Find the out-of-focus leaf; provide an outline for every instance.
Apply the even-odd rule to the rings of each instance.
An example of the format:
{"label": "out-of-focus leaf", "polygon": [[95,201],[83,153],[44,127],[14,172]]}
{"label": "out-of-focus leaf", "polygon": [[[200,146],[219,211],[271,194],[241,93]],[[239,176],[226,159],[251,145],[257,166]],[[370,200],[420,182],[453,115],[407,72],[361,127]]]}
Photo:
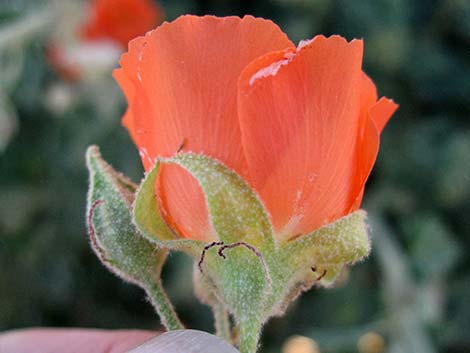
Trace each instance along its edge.
{"label": "out-of-focus leaf", "polygon": [[445,206],[456,207],[470,201],[470,132],[455,134],[450,138],[444,151],[445,155],[443,164],[437,173],[439,177],[436,190],[438,198]]}
{"label": "out-of-focus leaf", "polygon": [[44,207],[47,203],[47,197],[39,189],[25,185],[13,185],[15,186],[4,187],[0,188],[0,237],[9,235],[19,231],[30,224],[40,209]]}
{"label": "out-of-focus leaf", "polygon": [[2,23],[0,30],[0,51],[8,46],[28,41],[41,33],[43,33],[52,22],[55,14],[52,7],[44,7],[46,8],[36,10],[19,18],[11,21]]}
{"label": "out-of-focus leaf", "polygon": [[470,345],[470,337],[468,334],[468,327],[470,327],[470,315],[467,314],[470,312],[470,291],[470,277],[467,273],[466,275],[458,277],[453,286],[451,286],[449,300],[452,304],[447,315],[446,325],[443,325],[442,329],[443,333],[442,338],[445,343],[450,346],[456,347],[458,351],[464,352]]}
{"label": "out-of-focus leaf", "polygon": [[421,313],[421,316],[426,323],[438,325],[444,318],[445,312],[445,297],[446,295],[445,278],[441,278],[439,279],[432,279],[424,283],[418,290],[417,296],[421,299],[418,302],[418,307]]}
{"label": "out-of-focus leaf", "polygon": [[4,48],[0,48],[0,89],[7,91],[11,90],[21,74],[22,69],[23,65],[24,55],[22,46],[17,43],[13,43],[15,44],[5,46]]}
{"label": "out-of-focus leaf", "polygon": [[17,113],[13,105],[9,99],[1,93],[0,89],[0,154],[4,151],[13,136],[18,128],[18,120]]}
{"label": "out-of-focus leaf", "polygon": [[455,30],[462,34],[467,40],[470,39],[470,2],[466,0],[454,0],[452,1],[447,1],[446,4],[449,9],[446,15],[455,16]]}
{"label": "out-of-focus leaf", "polygon": [[445,277],[456,264],[461,254],[461,248],[458,243],[454,240],[454,236],[446,225],[436,215],[423,215],[405,220],[405,231],[411,243],[412,258],[420,274],[427,278]]}
{"label": "out-of-focus leaf", "polygon": [[374,229],[373,236],[377,252],[377,255],[383,276],[383,284],[382,291],[387,311],[388,330],[391,340],[391,350],[407,352],[426,353],[432,353],[436,352],[432,342],[424,326],[417,302],[420,298],[417,298],[418,293],[412,277],[411,270],[405,254],[396,241],[397,237],[390,231],[381,218],[376,215],[370,215],[371,225]]}

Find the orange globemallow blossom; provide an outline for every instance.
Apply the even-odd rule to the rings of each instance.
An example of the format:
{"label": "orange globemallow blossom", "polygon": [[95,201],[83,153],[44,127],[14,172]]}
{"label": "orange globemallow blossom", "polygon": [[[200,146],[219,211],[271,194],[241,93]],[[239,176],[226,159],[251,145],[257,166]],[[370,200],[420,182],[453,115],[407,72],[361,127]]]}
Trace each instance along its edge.
{"label": "orange globemallow blossom", "polygon": [[118,43],[125,48],[130,40],[143,34],[154,27],[162,21],[163,15],[161,10],[153,0],[93,0],[90,4],[89,13],[87,20],[83,25],[80,32],[83,39],[87,40],[106,39],[110,39]]}
{"label": "orange globemallow blossom", "polygon": [[[317,36],[309,41],[302,41],[297,48],[273,22],[249,16],[219,18],[211,16],[184,16],[130,42],[129,51],[121,57],[121,68],[114,73],[126,96],[129,106],[123,120],[139,150],[146,171],[150,170],[157,157],[169,157],[180,151],[202,153],[218,160],[239,174],[257,193],[268,211],[276,238],[283,241],[311,232],[358,209],[361,202],[365,184],[377,156],[381,131],[398,106],[388,98],[378,99],[375,85],[362,70],[363,41],[359,40],[348,42],[340,36]],[[168,223],[183,237],[208,241],[216,238],[211,226],[203,193],[194,178],[175,165],[164,165],[160,173],[156,189],[162,211]]]}

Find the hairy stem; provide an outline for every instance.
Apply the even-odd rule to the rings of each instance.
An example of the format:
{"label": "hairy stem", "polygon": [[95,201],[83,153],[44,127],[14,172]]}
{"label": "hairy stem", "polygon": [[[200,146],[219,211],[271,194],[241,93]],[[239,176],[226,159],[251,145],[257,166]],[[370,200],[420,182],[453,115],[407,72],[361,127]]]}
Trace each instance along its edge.
{"label": "hairy stem", "polygon": [[259,321],[259,316],[258,318],[256,314],[251,317],[242,319],[239,324],[239,344],[238,348],[241,353],[256,353],[258,348],[258,343],[260,336],[262,325]]}
{"label": "hairy stem", "polygon": [[151,302],[159,316],[162,323],[168,331],[175,330],[184,329],[183,325],[179,319],[174,309],[163,288],[160,280],[158,280],[147,284],[146,289],[147,294]]}

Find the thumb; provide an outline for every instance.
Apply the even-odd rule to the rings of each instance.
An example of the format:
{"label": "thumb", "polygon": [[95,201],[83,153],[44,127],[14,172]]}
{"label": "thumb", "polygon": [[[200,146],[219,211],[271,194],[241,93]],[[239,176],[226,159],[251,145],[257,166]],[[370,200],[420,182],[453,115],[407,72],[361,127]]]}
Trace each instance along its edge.
{"label": "thumb", "polygon": [[235,348],[225,341],[215,336],[202,331],[192,330],[178,330],[174,331],[170,331],[160,335],[150,340],[138,347],[127,352],[129,353],[202,353],[240,353]]}

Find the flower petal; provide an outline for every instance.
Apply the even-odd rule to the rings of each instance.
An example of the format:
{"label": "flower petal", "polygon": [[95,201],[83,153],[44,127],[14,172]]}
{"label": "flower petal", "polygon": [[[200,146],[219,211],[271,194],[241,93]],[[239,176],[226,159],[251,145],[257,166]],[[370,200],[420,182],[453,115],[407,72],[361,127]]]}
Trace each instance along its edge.
{"label": "flower petal", "polygon": [[351,181],[354,176],[356,152],[357,134],[360,124],[360,87],[362,75],[361,67],[363,47],[362,41],[347,42],[337,35],[329,38],[318,36],[311,41],[302,43],[295,53],[287,49],[282,57],[278,52],[252,62],[243,73],[239,83],[239,112],[243,143],[253,186],[260,195],[270,213],[277,237],[283,239],[310,232],[345,215],[353,202]]}
{"label": "flower petal", "polygon": [[369,110],[377,102],[377,92],[376,87],[372,80],[363,72],[361,79],[360,90],[360,121],[357,139],[357,150],[356,175],[353,180],[354,184],[352,193],[357,195],[351,206],[350,212],[358,209],[361,203],[364,191],[364,184],[370,173],[372,166],[375,161],[379,145],[379,134],[374,124],[370,118]]}
{"label": "flower petal", "polygon": [[162,213],[169,226],[182,237],[207,242],[218,240],[209,220],[209,213],[203,193],[196,179],[180,167],[176,165],[162,165],[161,169],[157,182],[157,194]]}
{"label": "flower petal", "polygon": [[[237,80],[244,67],[254,59],[266,53],[293,46],[285,35],[273,22],[248,16],[242,19],[235,17],[218,18],[211,16],[184,16],[171,23],[166,23],[146,35],[141,50],[135,51],[131,48],[129,54],[138,64],[128,68],[126,64],[130,59],[123,55],[122,70],[136,82],[135,101],[129,101],[131,114],[126,115],[125,123],[139,148],[146,170],[150,168],[155,156],[170,156],[181,150],[205,154],[220,161],[244,177],[248,179],[247,167],[242,148],[237,109]],[[202,192],[193,178],[175,166],[170,169],[165,166],[160,175],[159,192],[164,212],[173,219],[168,221],[179,225],[178,229],[183,236],[201,239],[207,239],[208,220]]]}
{"label": "flower petal", "polygon": [[[358,138],[358,173],[354,179],[356,183],[355,188],[356,197],[351,207],[350,212],[357,210],[360,206],[364,191],[365,184],[371,172],[376,160],[378,154],[380,141],[380,135],[385,125],[399,106],[388,98],[382,97],[379,101],[370,106],[370,101],[363,97],[363,105],[366,109],[364,117],[364,127]],[[363,88],[363,92],[367,90],[367,88]],[[368,80],[373,84],[372,81]]]}
{"label": "flower petal", "polygon": [[122,69],[115,69],[113,72],[113,76],[121,87],[126,99],[130,103],[122,120],[123,125],[127,128],[130,133],[133,140],[136,141],[137,137],[136,133],[136,129],[134,125],[135,120],[133,116],[132,107],[135,111],[135,105],[139,103],[135,99],[137,86],[136,79],[138,63],[138,59],[135,55],[130,55],[130,52],[141,52],[145,42],[145,37],[138,37],[129,43],[129,52],[125,53],[121,56],[120,63]]}
{"label": "flower petal", "polygon": [[397,110],[398,106],[394,101],[383,96],[370,110],[370,117],[374,122],[379,132],[381,133],[386,124],[396,110]]}

